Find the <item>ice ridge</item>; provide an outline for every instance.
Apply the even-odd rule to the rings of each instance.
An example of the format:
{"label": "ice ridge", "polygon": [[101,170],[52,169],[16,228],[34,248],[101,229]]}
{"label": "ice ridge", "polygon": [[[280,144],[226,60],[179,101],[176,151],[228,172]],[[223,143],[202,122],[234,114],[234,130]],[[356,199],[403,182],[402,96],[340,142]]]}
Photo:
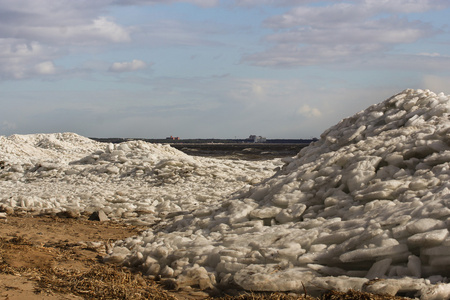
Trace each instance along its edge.
{"label": "ice ridge", "polygon": [[449,119],[450,105],[448,96],[425,90],[408,89],[382,102],[343,120],[323,133],[319,141],[302,150],[296,157],[285,159],[285,165],[272,177],[223,201],[216,209],[200,209],[177,216],[172,222],[159,229],[152,229],[140,236],[118,242],[106,260],[120,262],[127,266],[139,269],[146,274],[176,280],[178,285],[197,285],[204,289],[234,285],[253,291],[302,291],[304,287],[311,293],[319,293],[332,288],[340,290],[354,289],[394,295],[399,293],[423,299],[450,299],[450,239],[448,230],[450,226],[450,123]]}

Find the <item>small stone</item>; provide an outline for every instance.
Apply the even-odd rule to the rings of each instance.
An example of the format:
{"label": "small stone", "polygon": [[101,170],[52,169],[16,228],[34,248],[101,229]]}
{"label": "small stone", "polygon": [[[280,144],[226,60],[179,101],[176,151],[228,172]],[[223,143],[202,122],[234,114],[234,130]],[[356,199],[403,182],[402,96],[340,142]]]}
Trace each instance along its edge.
{"label": "small stone", "polygon": [[105,213],[104,214],[103,210],[100,210],[96,212],[93,212],[89,218],[89,220],[94,221],[98,221],[102,222],[110,220],[109,219]]}
{"label": "small stone", "polygon": [[14,209],[12,207],[4,205],[0,205],[0,212],[3,212],[7,214],[7,215],[11,215],[14,214]]}

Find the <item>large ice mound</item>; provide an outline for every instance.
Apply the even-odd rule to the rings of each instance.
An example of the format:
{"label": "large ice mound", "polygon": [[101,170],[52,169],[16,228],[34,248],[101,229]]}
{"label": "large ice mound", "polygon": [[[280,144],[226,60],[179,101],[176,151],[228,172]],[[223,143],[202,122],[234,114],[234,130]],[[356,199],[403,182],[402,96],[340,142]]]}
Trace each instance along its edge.
{"label": "large ice mound", "polygon": [[22,165],[33,164],[38,161],[66,163],[80,158],[100,148],[100,143],[73,133],[56,133],[54,134],[46,134],[12,135],[8,137],[0,136],[0,160],[11,165]]}
{"label": "large ice mound", "polygon": [[142,235],[117,242],[107,260],[120,262],[150,275],[176,279],[178,285],[198,285],[203,289],[237,284],[244,289],[255,291],[303,291],[303,285],[309,293],[319,293],[332,288],[341,290],[354,289],[396,295],[418,296],[422,299],[450,299],[450,239],[448,230],[450,226],[450,106],[449,97],[429,91],[408,89],[341,122],[322,133],[320,140],[303,150],[295,157],[289,160],[276,175],[218,205],[186,212],[176,217],[172,223],[148,231]]}

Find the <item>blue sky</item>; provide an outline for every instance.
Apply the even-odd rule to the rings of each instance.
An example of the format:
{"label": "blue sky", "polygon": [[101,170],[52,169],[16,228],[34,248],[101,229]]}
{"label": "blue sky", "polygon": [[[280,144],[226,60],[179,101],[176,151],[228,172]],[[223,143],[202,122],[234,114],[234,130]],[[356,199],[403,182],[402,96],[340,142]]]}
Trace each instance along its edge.
{"label": "blue sky", "polygon": [[274,138],[302,138],[317,137],[326,129],[340,120],[407,88],[419,88],[450,94],[450,29],[449,24],[450,0],[388,0],[334,1],[282,0],[76,0],[0,0],[0,135],[63,132],[72,132],[91,137],[129,137],[162,138],[171,135],[187,138],[243,138],[253,134]]}

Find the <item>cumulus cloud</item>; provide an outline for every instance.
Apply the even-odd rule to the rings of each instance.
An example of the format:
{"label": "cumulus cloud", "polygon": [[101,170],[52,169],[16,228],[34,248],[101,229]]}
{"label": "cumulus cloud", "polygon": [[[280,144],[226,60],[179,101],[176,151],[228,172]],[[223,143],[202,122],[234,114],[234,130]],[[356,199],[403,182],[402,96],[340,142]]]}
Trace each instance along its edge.
{"label": "cumulus cloud", "polygon": [[329,1],[328,5],[316,6],[303,5],[295,7],[286,13],[268,18],[263,24],[275,32],[266,36],[263,41],[269,46],[261,52],[245,55],[242,61],[255,65],[277,67],[312,65],[316,64],[342,62],[377,52],[382,53],[388,51],[397,45],[415,42],[422,38],[429,37],[438,32],[429,23],[414,21],[399,16],[399,13],[421,12],[434,9],[440,9],[450,4],[446,4],[442,1],[411,1],[407,0],[393,1],[384,1],[367,0],[339,3]]}
{"label": "cumulus cloud", "polygon": [[55,74],[56,72],[56,68],[53,63],[53,62],[50,61],[46,61],[35,65],[34,69],[36,73],[44,75],[48,75]]}
{"label": "cumulus cloud", "polygon": [[147,64],[145,62],[140,60],[134,59],[133,61],[129,62],[117,62],[113,63],[109,70],[112,72],[128,72],[135,71],[147,68]]}
{"label": "cumulus cloud", "polygon": [[[97,52],[100,48],[119,43],[132,45],[133,39],[137,43],[144,43],[152,45],[187,45],[212,44],[211,40],[204,39],[205,28],[204,23],[194,28],[188,26],[183,22],[177,22],[166,20],[155,20],[135,26],[124,25],[112,17],[108,15],[112,7],[124,6],[165,5],[172,3],[189,3],[193,5],[207,8],[219,5],[220,0],[108,0],[82,1],[62,0],[58,1],[44,0],[39,1],[31,0],[1,0],[0,7],[0,79],[19,79],[53,73],[57,70],[49,64],[37,65],[43,62],[52,61],[78,50]],[[130,65],[115,65],[111,70],[125,70],[143,67],[135,62]],[[20,45],[24,46],[18,53],[15,49]],[[21,51],[29,52],[23,55]]]}
{"label": "cumulus cloud", "polygon": [[386,0],[364,0],[364,5],[370,10],[377,12],[390,12],[413,13],[418,13],[427,11],[432,10],[437,10],[449,7],[450,3],[446,0],[398,0],[394,1]]}
{"label": "cumulus cloud", "polygon": [[102,42],[118,42],[129,41],[129,37],[127,29],[115,23],[111,18],[104,16],[105,8],[111,4],[112,0],[86,1],[76,1],[64,0],[58,1],[6,0],[0,2],[0,10],[1,14],[0,23],[0,36],[4,37],[25,39],[43,43],[71,45],[83,45]]}
{"label": "cumulus cloud", "polygon": [[265,22],[265,26],[273,28],[289,28],[297,26],[314,27],[318,27],[348,23],[364,20],[367,14],[362,6],[349,3],[338,3],[326,6],[299,6],[292,9],[287,13],[269,18]]}
{"label": "cumulus cloud", "polygon": [[[328,1],[330,5],[320,6],[297,6],[293,8],[287,13],[269,18],[265,23],[268,27],[283,28],[289,28],[295,26],[309,26],[318,27],[330,25],[351,24],[355,22],[363,22],[377,15],[382,14],[413,13],[417,13],[446,8],[450,5],[447,1],[440,1],[422,0],[418,1],[404,0],[393,1],[383,0],[366,0],[362,1],[354,1],[339,3]],[[311,3],[316,1],[302,1]]]}
{"label": "cumulus cloud", "polygon": [[24,39],[44,42],[49,44],[61,46],[74,45],[86,46],[87,45],[95,45],[105,43],[116,43],[129,42],[131,38],[128,30],[117,24],[109,18],[100,16],[92,20],[86,20],[86,22],[82,24],[64,24],[64,23],[47,26],[40,23],[38,24],[27,26],[19,26],[19,28],[14,28],[14,26],[4,27],[3,30],[5,35],[13,35]]}
{"label": "cumulus cloud", "polygon": [[322,114],[320,110],[316,108],[312,107],[307,104],[303,104],[298,110],[297,113],[302,116],[307,117],[320,117]]}
{"label": "cumulus cloud", "polygon": [[[56,54],[54,48],[43,45],[38,42],[27,42],[26,40],[9,38],[4,39],[0,37],[0,78],[7,78],[22,79],[30,76],[37,71],[35,68],[37,64],[41,63],[43,61],[47,61]],[[44,64],[37,68],[42,70],[43,67],[47,66],[47,72],[49,65]]]}
{"label": "cumulus cloud", "polygon": [[102,15],[108,5],[112,4],[113,0],[85,1],[72,1],[68,0],[54,1],[6,0],[0,2],[0,79],[21,79],[33,76],[55,74],[57,70],[51,61],[69,53],[74,50],[73,46],[87,46],[96,47],[116,43],[131,42],[130,29],[116,23],[114,19]]}

